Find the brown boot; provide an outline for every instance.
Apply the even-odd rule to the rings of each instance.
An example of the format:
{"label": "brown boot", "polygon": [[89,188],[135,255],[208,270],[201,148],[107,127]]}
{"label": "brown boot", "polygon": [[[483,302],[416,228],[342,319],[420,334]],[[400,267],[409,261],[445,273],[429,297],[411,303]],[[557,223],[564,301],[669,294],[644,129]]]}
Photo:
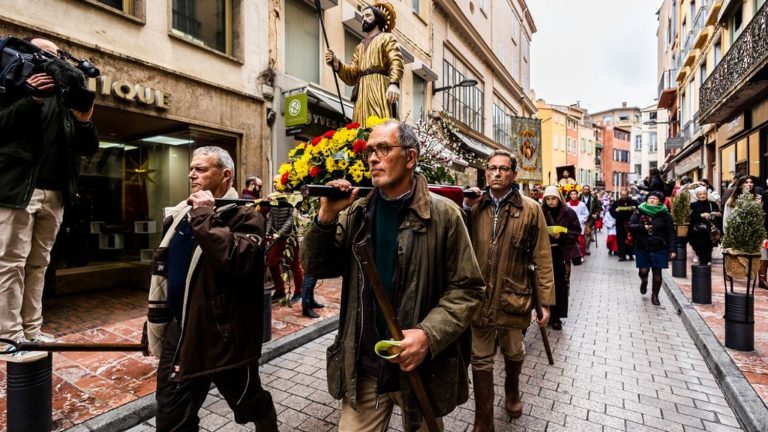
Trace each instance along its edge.
{"label": "brown boot", "polygon": [[656,306],[659,306],[660,304],[659,298],[659,294],[661,286],[661,281],[652,280],[652,290],[651,303]]}
{"label": "brown boot", "polygon": [[768,289],[768,261],[761,259],[758,271],[758,286],[764,289]]}
{"label": "brown boot", "polygon": [[494,410],[494,394],[493,371],[481,370],[473,370],[473,382],[475,405],[475,413],[474,426],[471,432],[494,432],[493,412]]}
{"label": "brown boot", "polygon": [[523,361],[513,361],[505,359],[506,378],[505,379],[505,409],[511,418],[519,418],[522,414],[523,408],[523,404],[520,397],[519,382],[519,378],[522,368]]}

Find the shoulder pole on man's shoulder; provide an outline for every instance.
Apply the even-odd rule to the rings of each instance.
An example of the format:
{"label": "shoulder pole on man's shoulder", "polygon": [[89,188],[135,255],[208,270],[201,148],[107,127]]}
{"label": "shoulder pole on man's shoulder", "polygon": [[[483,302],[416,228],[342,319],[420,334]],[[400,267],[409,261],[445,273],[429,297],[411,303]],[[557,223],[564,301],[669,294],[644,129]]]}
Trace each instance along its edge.
{"label": "shoulder pole on man's shoulder", "polygon": [[[528,250],[531,260],[528,266],[529,278],[529,287],[531,291],[532,298],[538,319],[541,319],[543,313],[538,291],[536,270],[536,266],[533,260],[533,252],[538,235],[538,227],[535,225],[531,225],[528,234]],[[546,329],[543,327],[539,326],[541,333],[543,343],[549,364],[554,366],[554,360]]]}
{"label": "shoulder pole on man's shoulder", "polygon": [[[404,337],[393,308],[387,295],[383,287],[380,276],[374,262],[370,251],[367,245],[363,244],[355,244],[354,250],[359,259],[364,272],[368,279],[374,293],[375,298],[381,310],[386,322],[388,329],[393,340],[402,340]],[[415,394],[423,416],[428,428],[429,432],[438,432],[439,428],[430,402],[417,369],[406,373],[411,388]]]}
{"label": "shoulder pole on man's shoulder", "polygon": [[[320,4],[320,0],[315,0],[315,5],[318,15],[325,43],[326,49],[330,50],[330,48],[324,23],[323,12],[322,8]],[[336,71],[331,67],[334,77],[335,84],[340,105],[342,116],[346,119],[345,109],[344,104],[340,90],[340,88]]]}

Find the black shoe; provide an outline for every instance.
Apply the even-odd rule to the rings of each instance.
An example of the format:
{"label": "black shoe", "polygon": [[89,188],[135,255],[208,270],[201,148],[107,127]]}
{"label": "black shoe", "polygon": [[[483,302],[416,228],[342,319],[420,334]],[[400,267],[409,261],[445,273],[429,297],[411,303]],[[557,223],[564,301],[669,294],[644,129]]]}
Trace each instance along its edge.
{"label": "black shoe", "polygon": [[562,328],[562,322],[559,320],[552,324],[552,329],[555,330],[561,330]]}
{"label": "black shoe", "polygon": [[321,317],[311,308],[302,306],[302,316],[312,318],[317,318]]}
{"label": "black shoe", "polygon": [[628,260],[627,259],[623,257],[621,257],[617,260],[620,262],[624,262]]}
{"label": "black shoe", "polygon": [[325,305],[317,303],[313,298],[310,303],[311,308],[316,309],[324,308],[324,306]]}
{"label": "black shoe", "polygon": [[294,304],[300,301],[302,296],[301,296],[300,292],[299,294],[294,294],[291,298],[291,304]]}
{"label": "black shoe", "polygon": [[629,255],[629,259],[628,257],[629,260],[633,260],[635,259],[634,255]]}

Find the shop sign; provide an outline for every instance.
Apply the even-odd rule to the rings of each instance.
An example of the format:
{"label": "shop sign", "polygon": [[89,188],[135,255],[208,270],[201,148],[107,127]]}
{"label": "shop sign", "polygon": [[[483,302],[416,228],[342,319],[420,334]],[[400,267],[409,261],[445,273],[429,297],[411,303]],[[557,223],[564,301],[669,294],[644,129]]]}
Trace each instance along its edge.
{"label": "shop sign", "polygon": [[342,127],[346,124],[343,120],[340,113],[313,104],[313,105],[306,110],[307,121],[295,126],[288,126],[287,121],[288,109],[286,104],[286,135],[300,135],[308,138],[320,135],[329,130],[335,130]]}
{"label": "shop sign", "polygon": [[695,150],[692,154],[681,160],[675,164],[675,175],[682,175],[688,172],[701,166],[702,156],[702,150]]}
{"label": "shop sign", "polygon": [[718,141],[724,142],[745,129],[746,124],[745,120],[745,116],[743,112],[732,119],[727,123],[723,124],[718,131]]}
{"label": "shop sign", "polygon": [[306,93],[300,93],[291,95],[285,97],[285,119],[287,128],[301,126],[309,123],[308,97]]}
{"label": "shop sign", "polygon": [[112,77],[107,75],[103,75],[97,78],[92,78],[88,79],[88,89],[105,96],[112,96],[126,101],[148,106],[163,110],[169,110],[171,103],[171,95],[161,90],[154,89],[143,84],[122,80],[113,81]]}

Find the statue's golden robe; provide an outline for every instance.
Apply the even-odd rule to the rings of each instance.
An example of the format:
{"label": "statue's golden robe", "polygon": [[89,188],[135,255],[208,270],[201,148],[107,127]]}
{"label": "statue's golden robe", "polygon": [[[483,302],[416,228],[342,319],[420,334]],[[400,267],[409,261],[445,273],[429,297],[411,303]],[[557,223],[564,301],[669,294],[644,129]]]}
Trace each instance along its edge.
{"label": "statue's golden robe", "polygon": [[[356,46],[350,65],[340,64],[338,75],[347,85],[358,85],[358,96],[354,106],[353,121],[365,126],[365,121],[369,115],[374,115],[380,117],[392,117],[390,105],[387,101],[386,94],[387,87],[393,83],[399,85],[403,75],[403,64],[402,57],[397,40],[391,33],[382,32],[373,37],[366,46],[365,40]],[[385,74],[374,72],[379,71]]]}

